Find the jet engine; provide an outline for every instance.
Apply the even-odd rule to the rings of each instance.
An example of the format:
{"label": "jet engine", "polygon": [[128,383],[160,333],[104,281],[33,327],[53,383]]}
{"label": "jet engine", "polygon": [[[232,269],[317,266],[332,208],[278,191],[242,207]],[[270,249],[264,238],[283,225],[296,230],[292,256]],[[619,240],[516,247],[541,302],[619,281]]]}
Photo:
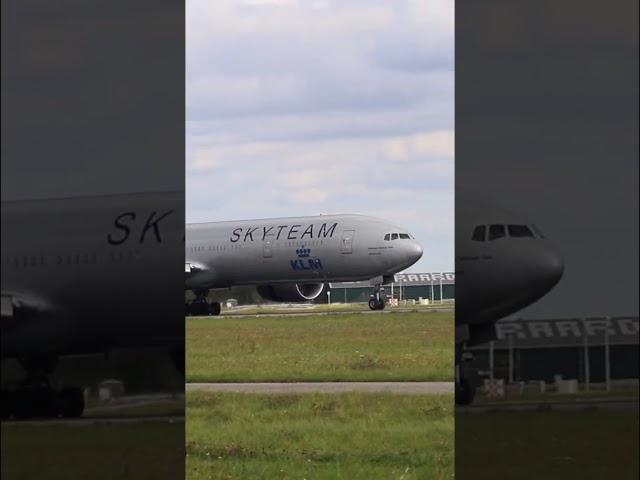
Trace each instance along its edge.
{"label": "jet engine", "polygon": [[274,285],[258,286],[257,290],[260,296],[265,299],[276,302],[303,302],[313,300],[319,296],[323,290],[324,284],[320,283],[318,284],[290,284]]}

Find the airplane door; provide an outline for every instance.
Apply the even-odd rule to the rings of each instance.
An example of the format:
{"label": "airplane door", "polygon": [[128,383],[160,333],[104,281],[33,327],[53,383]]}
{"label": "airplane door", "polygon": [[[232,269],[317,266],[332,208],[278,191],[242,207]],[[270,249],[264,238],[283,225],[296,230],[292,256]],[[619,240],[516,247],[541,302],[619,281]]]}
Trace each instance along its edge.
{"label": "airplane door", "polygon": [[272,244],[271,240],[265,240],[263,244],[263,258],[272,258]]}
{"label": "airplane door", "polygon": [[355,230],[344,230],[343,232],[341,248],[341,253],[346,254],[351,254],[353,251],[353,239],[355,234]]}

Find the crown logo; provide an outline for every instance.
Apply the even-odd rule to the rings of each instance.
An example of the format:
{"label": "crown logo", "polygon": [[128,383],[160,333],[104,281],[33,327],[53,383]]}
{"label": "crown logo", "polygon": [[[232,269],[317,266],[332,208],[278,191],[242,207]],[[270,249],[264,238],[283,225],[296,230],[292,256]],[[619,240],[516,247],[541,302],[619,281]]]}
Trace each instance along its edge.
{"label": "crown logo", "polygon": [[296,253],[298,257],[303,258],[309,257],[311,253],[311,251],[309,248],[305,248],[304,246],[296,250]]}

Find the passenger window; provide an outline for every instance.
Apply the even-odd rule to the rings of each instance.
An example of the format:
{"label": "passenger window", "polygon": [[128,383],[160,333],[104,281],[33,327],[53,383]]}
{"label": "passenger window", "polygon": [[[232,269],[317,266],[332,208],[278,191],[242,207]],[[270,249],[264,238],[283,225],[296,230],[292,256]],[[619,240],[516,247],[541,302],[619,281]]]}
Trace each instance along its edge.
{"label": "passenger window", "polygon": [[533,232],[529,228],[528,226],[524,225],[508,225],[508,232],[510,237],[517,238],[523,238],[525,237],[534,238]]}
{"label": "passenger window", "polygon": [[389,241],[390,239],[390,234],[386,234],[384,238],[385,241]]}
{"label": "passenger window", "polygon": [[403,233],[401,233],[400,236],[401,239],[410,239],[410,238],[409,234]]}
{"label": "passenger window", "polygon": [[489,230],[489,240],[493,240],[505,237],[506,236],[505,227],[504,225],[499,225],[493,224],[495,225],[490,225]]}
{"label": "passenger window", "polygon": [[393,233],[391,237],[392,240],[396,240],[398,239],[398,235],[397,233]]}
{"label": "passenger window", "polygon": [[472,240],[475,241],[483,242],[485,241],[486,231],[486,226],[482,225],[483,226],[476,226],[474,230],[472,236]]}

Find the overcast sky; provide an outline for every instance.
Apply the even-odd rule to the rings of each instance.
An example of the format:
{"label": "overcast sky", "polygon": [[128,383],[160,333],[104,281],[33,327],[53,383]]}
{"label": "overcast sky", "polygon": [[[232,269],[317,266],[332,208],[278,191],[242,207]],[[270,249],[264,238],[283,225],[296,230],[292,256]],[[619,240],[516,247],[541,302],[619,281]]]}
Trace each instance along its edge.
{"label": "overcast sky", "polygon": [[560,283],[540,301],[516,315],[522,318],[615,315],[638,315],[638,38],[637,15],[630,15],[618,4],[604,13],[601,4],[585,2],[578,17],[572,3],[512,3],[496,0],[481,3],[469,0],[460,11],[465,13],[457,27],[456,60],[462,67],[457,74],[457,135],[456,180],[459,191],[482,192],[484,200],[529,218],[541,228],[547,238],[564,257],[565,271]]}
{"label": "overcast sky", "polygon": [[359,213],[381,216],[413,231],[425,248],[425,255],[412,271],[452,271],[454,267],[454,2],[450,0],[380,1],[225,0],[221,1],[191,0],[187,1],[187,221],[210,221],[330,213]]}

